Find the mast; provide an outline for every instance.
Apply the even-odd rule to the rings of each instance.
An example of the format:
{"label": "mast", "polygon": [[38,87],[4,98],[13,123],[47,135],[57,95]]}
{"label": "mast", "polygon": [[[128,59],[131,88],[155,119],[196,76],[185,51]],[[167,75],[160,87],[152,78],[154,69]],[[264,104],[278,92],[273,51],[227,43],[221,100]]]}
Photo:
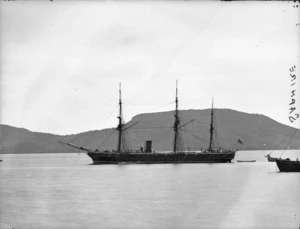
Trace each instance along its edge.
{"label": "mast", "polygon": [[117,118],[119,119],[119,123],[117,127],[117,129],[119,133],[118,132],[118,137],[117,152],[120,153],[121,151],[122,137],[123,125],[122,108],[121,90],[121,83],[119,83],[119,116]]}
{"label": "mast", "polygon": [[178,133],[178,129],[180,121],[179,122],[178,111],[178,95],[177,80],[176,81],[176,94],[175,105],[176,103],[175,108],[175,113],[174,118],[175,116],[175,121],[173,126],[174,132],[174,139],[173,152],[176,153],[177,149],[177,145]]}
{"label": "mast", "polygon": [[212,102],[211,117],[210,132],[210,137],[209,146],[208,150],[211,151],[212,151],[212,148],[214,144],[213,135],[214,131],[213,120],[213,99],[212,97]]}

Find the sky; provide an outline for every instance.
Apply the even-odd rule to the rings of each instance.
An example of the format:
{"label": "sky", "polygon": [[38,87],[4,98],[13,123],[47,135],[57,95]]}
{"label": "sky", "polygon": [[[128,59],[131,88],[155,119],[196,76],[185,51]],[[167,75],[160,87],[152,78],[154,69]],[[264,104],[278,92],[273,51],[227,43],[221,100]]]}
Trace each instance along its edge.
{"label": "sky", "polygon": [[[86,131],[117,126],[119,82],[122,82],[122,94],[125,122],[140,113],[167,111],[174,109],[176,80],[178,80],[179,100],[179,109],[210,109],[212,97],[216,108],[227,108],[249,113],[257,113],[265,115],[283,124],[299,128],[300,118],[292,124],[289,120],[289,111],[291,100],[291,91],[295,89],[296,111],[300,114],[299,58],[300,48],[300,16],[299,9],[294,2],[237,2],[175,1],[157,2],[145,1],[141,2],[89,1],[25,1],[15,2],[1,1],[0,6],[0,55],[1,123],[35,131],[59,134],[73,134]],[[291,86],[290,68],[295,66],[296,84]]]}

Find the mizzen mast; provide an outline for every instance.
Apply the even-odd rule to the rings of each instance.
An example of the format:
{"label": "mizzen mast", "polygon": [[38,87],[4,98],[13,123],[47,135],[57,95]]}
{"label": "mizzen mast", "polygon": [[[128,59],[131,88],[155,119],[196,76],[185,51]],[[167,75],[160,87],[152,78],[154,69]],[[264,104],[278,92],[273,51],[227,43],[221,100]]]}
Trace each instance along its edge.
{"label": "mizzen mast", "polygon": [[121,82],[119,85],[119,116],[117,118],[119,119],[119,123],[117,127],[118,133],[118,137],[117,152],[119,153],[121,152],[122,140],[123,124],[122,107],[121,89]]}
{"label": "mizzen mast", "polygon": [[178,131],[180,122],[178,112],[178,90],[177,83],[178,83],[176,79],[176,94],[175,105],[176,103],[175,108],[175,113],[174,118],[175,116],[175,121],[173,126],[174,132],[174,140],[173,151],[175,154],[177,150],[178,136]]}
{"label": "mizzen mast", "polygon": [[209,146],[208,150],[211,151],[212,151],[214,143],[214,139],[213,137],[214,131],[213,116],[214,116],[213,111],[213,102],[214,102],[212,98],[212,103],[211,116],[210,131],[210,137]]}

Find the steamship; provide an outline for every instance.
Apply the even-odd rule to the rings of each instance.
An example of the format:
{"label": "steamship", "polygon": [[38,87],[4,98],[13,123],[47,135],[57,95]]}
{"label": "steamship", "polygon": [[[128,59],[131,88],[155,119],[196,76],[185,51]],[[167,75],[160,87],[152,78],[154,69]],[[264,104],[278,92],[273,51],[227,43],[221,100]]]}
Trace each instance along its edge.
{"label": "steamship", "polygon": [[178,108],[178,93],[177,82],[176,85],[175,111],[174,115],[175,119],[172,128],[174,132],[173,143],[173,149],[168,152],[155,152],[152,148],[152,140],[145,140],[145,146],[137,150],[126,149],[124,141],[124,131],[132,126],[126,128],[123,120],[122,109],[121,84],[119,88],[119,108],[118,125],[116,129],[118,131],[117,142],[117,146],[116,150],[93,150],[80,146],[74,144],[70,142],[66,144],[72,147],[86,152],[88,156],[92,159],[94,164],[112,164],[135,163],[155,164],[164,163],[229,163],[233,160],[236,151],[231,149],[218,148],[214,147],[214,136],[215,132],[213,119],[214,115],[213,102],[212,103],[210,128],[209,147],[204,150],[183,151],[178,145],[181,142],[180,135],[181,128],[187,124],[181,124]]}

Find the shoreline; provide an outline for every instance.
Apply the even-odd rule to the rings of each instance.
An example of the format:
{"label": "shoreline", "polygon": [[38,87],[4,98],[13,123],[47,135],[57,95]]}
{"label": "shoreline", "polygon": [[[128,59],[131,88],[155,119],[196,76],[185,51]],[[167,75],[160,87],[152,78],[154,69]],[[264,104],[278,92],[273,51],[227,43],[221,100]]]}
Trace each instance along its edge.
{"label": "shoreline", "polygon": [[[87,154],[84,152],[27,152],[25,153],[0,153],[0,155],[15,154],[47,154]],[[268,150],[236,150],[236,153],[241,152],[257,152],[259,151],[264,152],[268,152],[272,151],[271,153],[281,152],[286,151],[299,151],[300,153],[300,149],[289,149],[283,150],[279,149],[273,150],[275,149],[272,149]],[[169,152],[171,151],[155,151],[161,153]]]}

